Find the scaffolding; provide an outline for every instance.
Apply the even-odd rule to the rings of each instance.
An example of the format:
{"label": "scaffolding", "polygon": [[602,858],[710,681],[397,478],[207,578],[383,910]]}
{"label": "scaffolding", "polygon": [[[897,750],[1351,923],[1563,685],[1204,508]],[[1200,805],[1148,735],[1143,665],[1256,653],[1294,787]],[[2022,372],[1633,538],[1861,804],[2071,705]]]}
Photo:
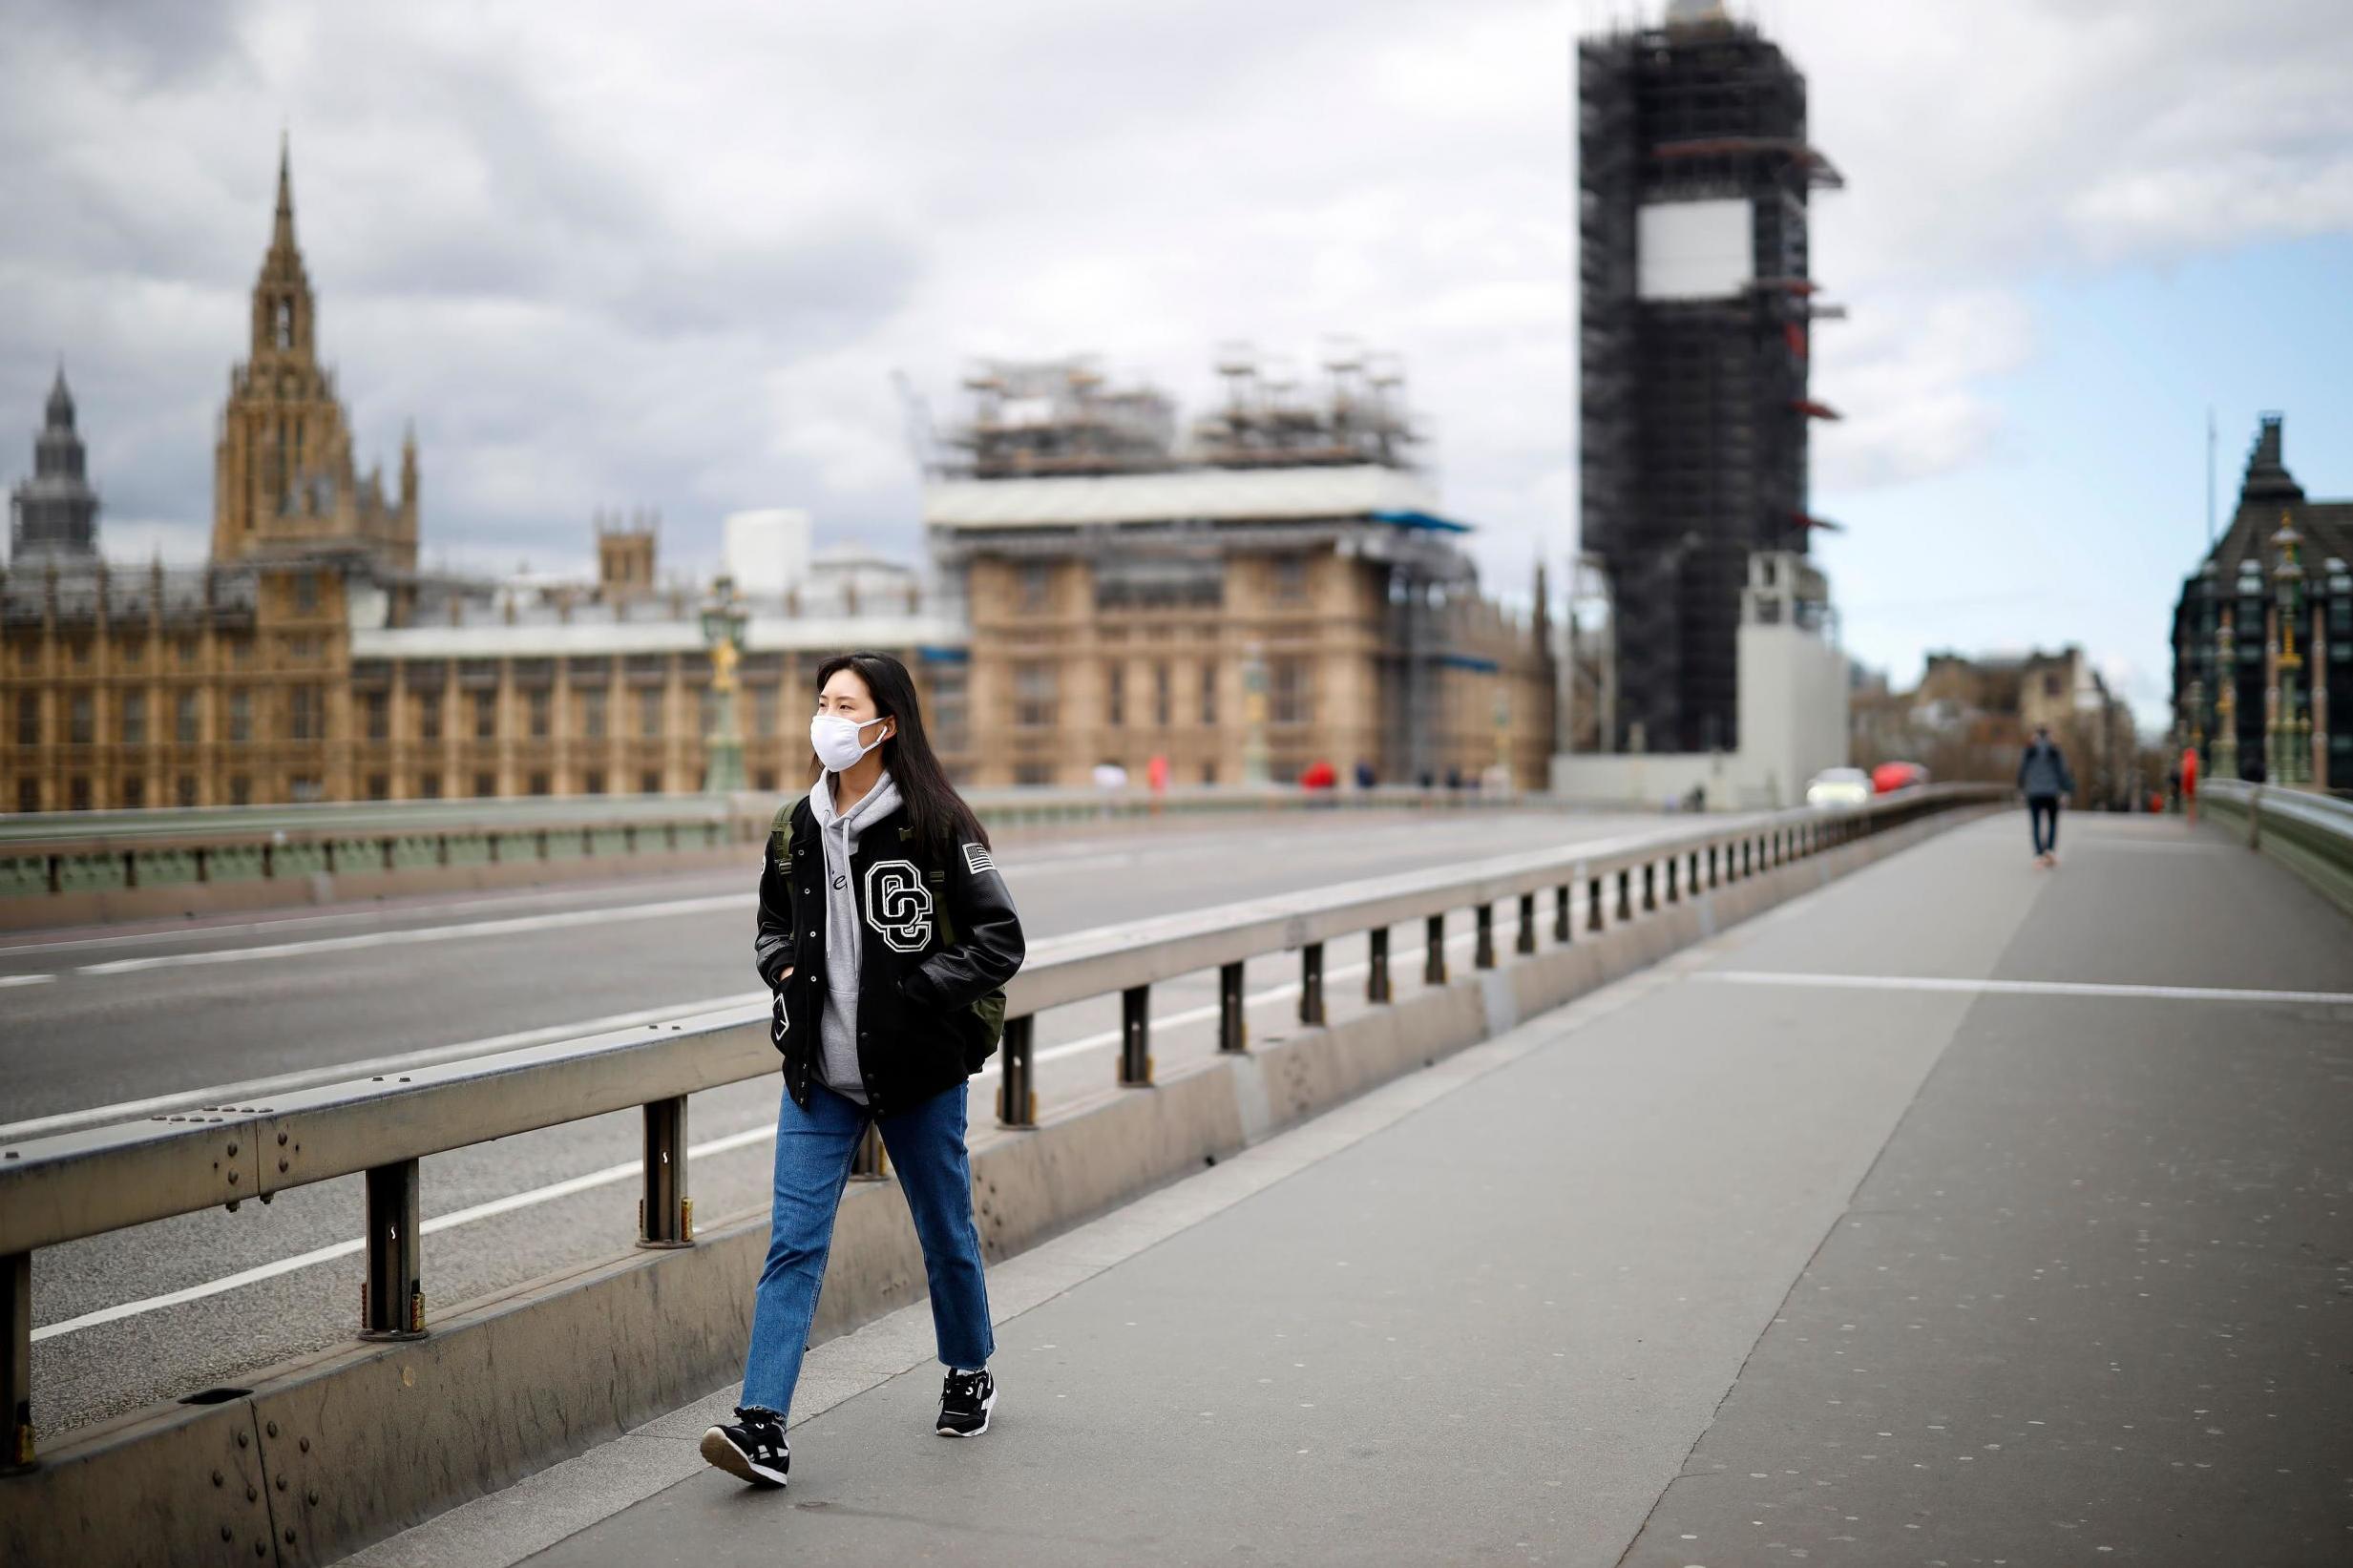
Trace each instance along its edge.
{"label": "scaffolding", "polygon": [[939,472],[976,478],[1123,473],[1165,470],[1174,465],[1175,410],[1171,399],[1148,384],[1113,390],[1094,359],[1081,357],[1040,361],[983,361],[967,373],[962,384],[970,398],[970,417],[945,438],[944,446],[962,455],[940,460]]}
{"label": "scaffolding", "polygon": [[[1619,674],[1612,749],[1728,750],[1737,745],[1736,631],[1752,552],[1805,550],[1817,522],[1807,507],[1808,421],[1838,416],[1808,393],[1810,324],[1840,313],[1818,300],[1808,263],[1807,201],[1812,192],[1842,185],[1835,165],[1805,140],[1806,83],[1776,47],[1714,6],[1681,4],[1664,28],[1605,34],[1580,43],[1582,540],[1610,573]],[[1736,281],[1699,297],[1662,290],[1646,295],[1638,237],[1646,207],[1744,202],[1748,248]]]}
{"label": "scaffolding", "polygon": [[1207,466],[1225,468],[1313,466],[1372,463],[1391,467],[1411,468],[1410,449],[1419,440],[1405,406],[1403,368],[1394,355],[1368,355],[1347,340],[1335,340],[1322,360],[1326,382],[1321,399],[1306,398],[1287,366],[1264,359],[1248,344],[1229,344],[1221,348],[1216,367],[1227,387],[1226,406],[1197,419],[1192,429],[1192,456]]}

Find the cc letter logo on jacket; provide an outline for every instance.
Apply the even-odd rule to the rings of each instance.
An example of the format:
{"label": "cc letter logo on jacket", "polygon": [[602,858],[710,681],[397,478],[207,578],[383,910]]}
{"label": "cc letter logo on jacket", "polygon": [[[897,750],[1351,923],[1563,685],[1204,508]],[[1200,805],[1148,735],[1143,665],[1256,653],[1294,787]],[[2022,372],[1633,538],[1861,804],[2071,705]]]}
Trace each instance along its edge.
{"label": "cc letter logo on jacket", "polygon": [[895,952],[917,952],[925,950],[932,932],[933,898],[918,868],[907,860],[888,860],[871,864],[864,875],[865,915],[869,924]]}

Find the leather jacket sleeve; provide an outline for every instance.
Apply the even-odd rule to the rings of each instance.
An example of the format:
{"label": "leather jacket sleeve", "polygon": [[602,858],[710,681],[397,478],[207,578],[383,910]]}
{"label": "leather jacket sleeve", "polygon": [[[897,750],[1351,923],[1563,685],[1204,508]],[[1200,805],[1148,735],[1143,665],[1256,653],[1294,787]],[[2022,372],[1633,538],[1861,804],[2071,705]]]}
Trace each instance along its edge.
{"label": "leather jacket sleeve", "polygon": [[778,972],[791,961],[795,941],[789,886],[787,878],[785,853],[779,845],[790,843],[790,808],[779,812],[764,848],[763,868],[759,885],[756,930],[754,948],[755,968],[762,982],[772,990],[779,984]]}
{"label": "leather jacket sleeve", "polygon": [[1025,945],[1017,911],[987,847],[977,842],[957,844],[948,851],[942,896],[957,940],[930,954],[902,979],[901,991],[913,1002],[948,1009],[963,1008],[1002,988],[1019,971],[1025,955]]}

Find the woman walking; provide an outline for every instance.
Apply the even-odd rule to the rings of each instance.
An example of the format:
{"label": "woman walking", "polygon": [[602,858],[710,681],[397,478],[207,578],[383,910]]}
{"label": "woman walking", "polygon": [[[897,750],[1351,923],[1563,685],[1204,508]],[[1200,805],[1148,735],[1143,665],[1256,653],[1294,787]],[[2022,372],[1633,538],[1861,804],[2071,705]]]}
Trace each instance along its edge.
{"label": "woman walking", "polygon": [[926,738],[911,677],[896,658],[868,651],[834,658],[820,669],[809,795],[776,816],[761,878],[754,962],[775,996],[770,1035],[785,1059],[774,1168],[771,1241],[757,1288],[745,1385],[735,1422],[709,1428],[700,1447],[707,1461],[756,1485],[785,1486],[790,1458],[784,1432],[819,1292],[838,1204],[868,1123],[879,1125],[924,1253],[939,1356],[947,1370],[935,1431],[942,1436],[976,1437],[988,1430],[997,1389],[986,1365],[994,1347],[965,1147],[967,1079],[997,1049],[1007,984],[1025,954],[1018,916],[991,857],[988,835],[947,781]]}

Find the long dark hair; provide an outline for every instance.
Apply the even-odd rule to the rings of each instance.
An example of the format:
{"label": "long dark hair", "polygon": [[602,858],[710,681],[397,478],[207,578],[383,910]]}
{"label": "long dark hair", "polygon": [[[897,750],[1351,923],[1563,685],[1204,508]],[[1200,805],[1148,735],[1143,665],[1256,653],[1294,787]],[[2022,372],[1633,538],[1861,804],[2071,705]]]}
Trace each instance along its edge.
{"label": "long dark hair", "polygon": [[[858,651],[829,658],[818,670],[816,684],[819,696],[834,674],[847,668],[859,677],[873,700],[877,717],[895,719],[894,732],[881,743],[881,763],[894,782],[917,836],[943,854],[960,841],[991,844],[985,828],[950,784],[927,738],[911,672],[897,658],[883,652]],[[821,782],[825,768],[811,751],[809,779],[812,785]]]}

